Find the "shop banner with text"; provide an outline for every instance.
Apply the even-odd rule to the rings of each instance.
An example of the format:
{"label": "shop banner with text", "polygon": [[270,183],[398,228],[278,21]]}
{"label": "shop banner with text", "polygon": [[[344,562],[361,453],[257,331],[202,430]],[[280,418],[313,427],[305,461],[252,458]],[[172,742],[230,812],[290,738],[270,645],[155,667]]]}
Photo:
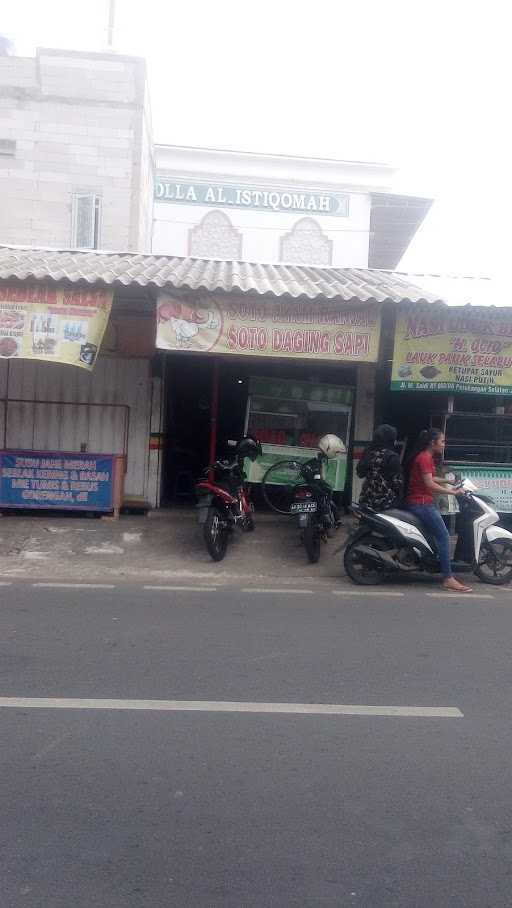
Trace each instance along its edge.
{"label": "shop banner with text", "polygon": [[0,358],[41,360],[72,365],[92,371],[105,331],[111,310],[113,294],[111,290],[86,288],[68,288],[45,286],[0,286]]}
{"label": "shop banner with text", "polygon": [[71,510],[111,511],[113,506],[114,456],[102,454],[23,451],[0,451],[0,506],[10,508],[51,508]]}
{"label": "shop banner with text", "polygon": [[[512,513],[512,468],[507,466],[460,464],[450,462],[447,466],[449,471],[473,481],[481,493],[490,497],[499,513]],[[446,497],[453,501],[453,496]]]}
{"label": "shop banner with text", "polygon": [[330,360],[349,362],[376,362],[378,357],[380,330],[380,314],[376,306],[366,305],[343,307],[328,301],[314,302],[281,302],[277,300],[222,300],[208,295],[179,299],[171,294],[160,293],[157,307],[157,347],[166,350],[228,354]]}
{"label": "shop banner with text", "polygon": [[400,311],[397,317],[391,384],[391,390],[420,390],[454,392],[466,391],[485,394],[512,395],[512,309],[450,308],[442,309],[428,305],[413,305]]}

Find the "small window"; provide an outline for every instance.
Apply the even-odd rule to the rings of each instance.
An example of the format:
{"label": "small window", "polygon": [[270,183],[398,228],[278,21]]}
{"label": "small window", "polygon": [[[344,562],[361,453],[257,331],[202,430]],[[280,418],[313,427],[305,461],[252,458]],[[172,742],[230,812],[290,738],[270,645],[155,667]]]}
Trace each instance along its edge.
{"label": "small window", "polygon": [[74,248],[95,249],[99,248],[100,240],[101,198],[93,194],[86,194],[78,193],[73,195],[72,212],[72,234],[71,243]]}
{"label": "small window", "polygon": [[8,139],[0,139],[0,156],[15,156],[16,150],[16,141]]}

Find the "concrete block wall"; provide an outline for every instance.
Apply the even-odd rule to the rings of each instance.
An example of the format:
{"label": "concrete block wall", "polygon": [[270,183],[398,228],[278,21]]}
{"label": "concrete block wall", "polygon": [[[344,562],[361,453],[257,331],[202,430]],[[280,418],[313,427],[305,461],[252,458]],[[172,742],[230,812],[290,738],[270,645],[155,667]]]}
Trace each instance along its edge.
{"label": "concrete block wall", "polygon": [[151,211],[153,191],[152,145],[144,60],[110,54],[93,54],[39,49],[34,59],[10,57],[0,58],[0,139],[15,140],[15,153],[0,153],[0,243],[70,247],[72,239],[72,198],[74,193],[94,193],[101,197],[100,248],[133,251],[149,251],[151,242]]}

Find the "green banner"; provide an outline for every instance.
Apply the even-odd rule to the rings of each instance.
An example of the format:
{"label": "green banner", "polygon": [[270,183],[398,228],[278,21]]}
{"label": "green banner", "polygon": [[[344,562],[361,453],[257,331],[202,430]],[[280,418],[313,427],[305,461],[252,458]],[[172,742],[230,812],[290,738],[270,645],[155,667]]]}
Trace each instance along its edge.
{"label": "green banner", "polygon": [[261,378],[255,377],[250,379],[249,391],[250,395],[260,395],[264,397],[310,402],[348,405],[352,404],[354,393],[352,388],[333,385],[298,381],[294,380],[263,377]]}
{"label": "green banner", "polygon": [[448,470],[472,481],[477,485],[482,494],[489,496],[494,502],[497,511],[501,513],[512,513],[512,467],[483,466],[453,463],[444,464]]}
{"label": "green banner", "polygon": [[162,175],[157,177],[155,185],[155,200],[169,203],[219,207],[226,206],[241,209],[248,209],[264,211],[287,212],[344,217],[349,216],[349,197],[348,193],[314,192],[297,189],[258,187],[225,183],[189,182],[175,182]]}

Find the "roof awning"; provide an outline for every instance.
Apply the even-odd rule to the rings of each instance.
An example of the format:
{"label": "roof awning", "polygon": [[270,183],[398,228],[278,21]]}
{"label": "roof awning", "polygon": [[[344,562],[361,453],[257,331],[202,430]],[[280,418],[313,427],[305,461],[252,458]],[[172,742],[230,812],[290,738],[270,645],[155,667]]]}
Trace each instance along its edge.
{"label": "roof awning", "polygon": [[413,302],[442,303],[453,306],[506,306],[509,295],[496,281],[486,278],[411,274],[375,269],[323,267],[292,264],[264,264],[145,254],[62,250],[28,247],[0,246],[0,281],[23,280],[82,283],[132,288],[132,293],[141,288],[178,289],[250,293],[280,297],[339,300],[346,302]]}
{"label": "roof awning", "polygon": [[406,276],[384,271],[367,269],[323,267],[289,264],[263,264],[144,254],[57,250],[28,247],[0,246],[0,281],[26,280],[96,284],[132,287],[152,287],[162,289],[198,289],[214,291],[266,294],[281,297],[369,302],[444,302],[441,297],[410,282]]}

